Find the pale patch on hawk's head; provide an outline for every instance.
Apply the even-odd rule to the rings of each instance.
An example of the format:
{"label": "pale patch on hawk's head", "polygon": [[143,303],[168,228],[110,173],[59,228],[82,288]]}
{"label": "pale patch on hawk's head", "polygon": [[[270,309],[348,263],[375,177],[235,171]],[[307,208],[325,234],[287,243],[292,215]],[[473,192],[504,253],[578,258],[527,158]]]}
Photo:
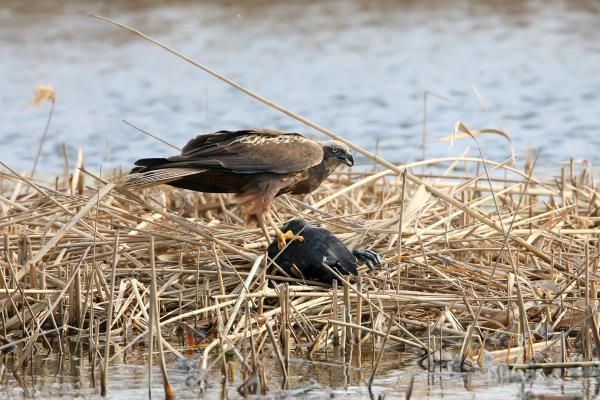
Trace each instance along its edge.
{"label": "pale patch on hawk's head", "polygon": [[325,147],[330,148],[335,148],[339,150],[342,150],[346,152],[350,152],[350,148],[345,144],[341,142],[334,140],[328,140],[326,141],[320,141],[318,142],[324,149]]}

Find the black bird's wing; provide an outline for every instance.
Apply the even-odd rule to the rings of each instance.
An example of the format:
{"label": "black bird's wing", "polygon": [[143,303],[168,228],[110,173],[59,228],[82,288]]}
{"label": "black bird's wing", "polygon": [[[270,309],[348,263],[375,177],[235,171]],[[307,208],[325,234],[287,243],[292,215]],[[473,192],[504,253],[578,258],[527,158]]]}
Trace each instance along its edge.
{"label": "black bird's wing", "polygon": [[322,242],[326,248],[325,254],[324,263],[336,270],[342,275],[346,275],[350,274],[354,275],[358,274],[357,269],[356,259],[347,247],[343,243],[343,242],[327,230],[321,228],[317,228],[320,232],[319,236],[320,236]]}
{"label": "black bird's wing", "polygon": [[[295,265],[304,278],[328,283],[337,278],[322,265],[327,265],[342,275],[357,274],[356,259],[341,240],[325,229],[308,226],[299,234],[305,239],[301,242],[297,241],[290,242],[288,246],[274,261],[291,276],[296,275],[291,266]],[[272,260],[279,252],[276,241],[272,241],[268,249],[269,256]]]}

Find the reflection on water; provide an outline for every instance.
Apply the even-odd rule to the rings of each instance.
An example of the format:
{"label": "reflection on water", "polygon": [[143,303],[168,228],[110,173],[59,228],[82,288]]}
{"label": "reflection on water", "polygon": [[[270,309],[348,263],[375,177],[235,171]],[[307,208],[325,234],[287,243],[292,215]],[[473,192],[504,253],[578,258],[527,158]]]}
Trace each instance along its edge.
{"label": "reflection on water", "polygon": [[[599,5],[590,1],[549,2],[545,1],[383,1],[277,2],[270,0],[185,2],[140,1],[117,2],[33,1],[4,0],[0,5],[0,72],[1,80],[0,157],[21,169],[30,168],[48,111],[23,107],[38,82],[57,87],[57,108],[42,162],[45,169],[60,172],[62,157],[56,157],[62,142],[68,142],[73,158],[76,148],[83,146],[89,166],[129,166],[135,158],[171,152],[169,148],[143,136],[121,122],[124,118],[179,145],[199,131],[264,126],[310,133],[305,127],[241,94],[157,48],[110,25],[85,16],[95,12],[134,25],[268,97],[372,150],[378,138],[385,156],[396,161],[420,158],[424,93],[429,90],[450,100],[429,97],[427,115],[427,156],[461,154],[463,145],[432,144],[432,139],[450,133],[456,120],[462,120],[471,128],[502,126],[512,137],[517,151],[543,144],[542,162],[549,164],[573,156],[597,161],[600,76]],[[485,154],[500,160],[510,153],[507,143],[497,138],[484,138]],[[484,107],[472,88],[476,85],[485,103]]]}
{"label": "reflection on water", "polygon": [[[503,399],[513,398],[534,399],[546,394],[568,396],[563,398],[595,399],[600,393],[600,387],[596,370],[582,371],[578,369],[569,370],[568,376],[561,378],[558,370],[546,375],[540,371],[518,372],[511,373],[503,366],[491,364],[468,374],[454,371],[451,363],[434,365],[429,373],[424,365],[418,363],[416,355],[389,348],[383,358],[373,385],[372,398],[404,399],[411,381],[414,377],[412,399]],[[369,353],[371,346],[367,344],[362,351],[362,363],[352,354],[347,354],[348,366],[330,350],[327,354],[320,354],[315,363],[296,358],[291,360],[289,391],[284,394],[281,389],[282,377],[277,364],[266,366],[269,389],[268,398],[293,398],[314,399],[331,398],[346,399],[369,398],[369,393],[365,383],[370,377],[373,359]],[[22,387],[12,374],[13,356],[3,357],[2,362],[5,368],[0,380],[0,399],[35,398],[99,398],[99,378],[93,383],[88,354],[70,345],[71,352],[67,354],[46,354],[46,350],[39,351],[32,366],[27,364],[20,372]],[[193,399],[242,398],[236,390],[244,380],[238,364],[231,362],[227,382],[223,381],[222,372],[218,365],[210,372],[206,391],[201,392],[197,382],[199,353],[187,352],[188,361],[171,361],[168,365],[168,374],[177,399]],[[148,398],[148,371],[145,347],[137,347],[109,367],[109,399]],[[162,380],[159,369],[155,364],[152,376],[152,393],[157,398],[163,397]]]}

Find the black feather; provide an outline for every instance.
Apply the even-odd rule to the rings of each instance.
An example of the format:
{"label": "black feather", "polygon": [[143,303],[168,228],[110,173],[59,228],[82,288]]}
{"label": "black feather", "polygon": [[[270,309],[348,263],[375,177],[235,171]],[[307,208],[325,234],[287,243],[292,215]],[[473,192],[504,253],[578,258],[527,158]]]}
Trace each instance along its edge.
{"label": "black feather", "polygon": [[233,174],[225,171],[210,170],[204,172],[184,177],[169,183],[169,185],[180,188],[190,190],[209,193],[237,193],[241,192],[248,182],[247,177]]}
{"label": "black feather", "polygon": [[304,278],[329,283],[337,278],[323,266],[323,262],[342,275],[357,275],[357,261],[353,254],[339,239],[326,229],[315,227],[300,219],[295,219],[285,224],[281,229],[284,233],[290,230],[295,234],[303,237],[304,241],[291,241],[280,255],[276,239],[268,246],[268,255],[284,270],[292,276],[297,275],[292,268],[294,264]]}
{"label": "black feather", "polygon": [[136,167],[131,170],[131,173],[138,173],[145,172],[168,163],[168,160],[165,158],[143,158],[145,159],[140,159],[135,162]]}

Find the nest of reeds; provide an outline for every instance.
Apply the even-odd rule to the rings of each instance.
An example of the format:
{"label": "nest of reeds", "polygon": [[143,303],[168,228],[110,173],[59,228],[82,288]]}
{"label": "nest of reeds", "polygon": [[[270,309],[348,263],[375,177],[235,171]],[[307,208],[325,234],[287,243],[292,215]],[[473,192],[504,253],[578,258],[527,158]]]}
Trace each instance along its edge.
{"label": "nest of reeds", "polygon": [[[6,166],[0,177],[0,224],[4,238],[0,244],[0,351],[19,355],[15,370],[37,352],[64,346],[65,339],[90,348],[94,364],[109,362],[126,349],[139,343],[156,344],[161,356],[168,352],[182,358],[186,349],[198,350],[202,383],[211,364],[226,363],[225,352],[239,360],[242,369],[259,384],[240,391],[265,391],[263,360],[274,358],[288,377],[290,356],[316,358],[325,350],[341,351],[369,340],[380,356],[388,345],[399,344],[427,358],[445,346],[455,346],[461,366],[478,364],[487,352],[499,362],[520,365],[550,361],[567,364],[571,353],[580,354],[578,366],[593,362],[594,349],[600,349],[597,311],[599,235],[598,196],[589,169],[564,168],[560,179],[540,180],[505,163],[485,162],[473,157],[414,163],[436,165],[438,173],[420,176],[421,185],[389,170],[367,172],[343,171],[335,174],[315,192],[303,198],[281,196],[273,205],[280,223],[299,216],[332,231],[350,247],[374,249],[386,260],[374,273],[362,266],[359,276],[329,285],[282,275],[265,255],[267,243],[258,227],[244,226],[242,210],[226,195],[211,195],[160,187],[133,193],[118,187],[119,175],[103,179],[78,166],[50,185],[34,182]],[[169,339],[174,331],[192,339],[177,343]],[[466,208],[458,208],[446,199],[460,201]],[[106,343],[120,343],[119,350],[110,347]]]}

